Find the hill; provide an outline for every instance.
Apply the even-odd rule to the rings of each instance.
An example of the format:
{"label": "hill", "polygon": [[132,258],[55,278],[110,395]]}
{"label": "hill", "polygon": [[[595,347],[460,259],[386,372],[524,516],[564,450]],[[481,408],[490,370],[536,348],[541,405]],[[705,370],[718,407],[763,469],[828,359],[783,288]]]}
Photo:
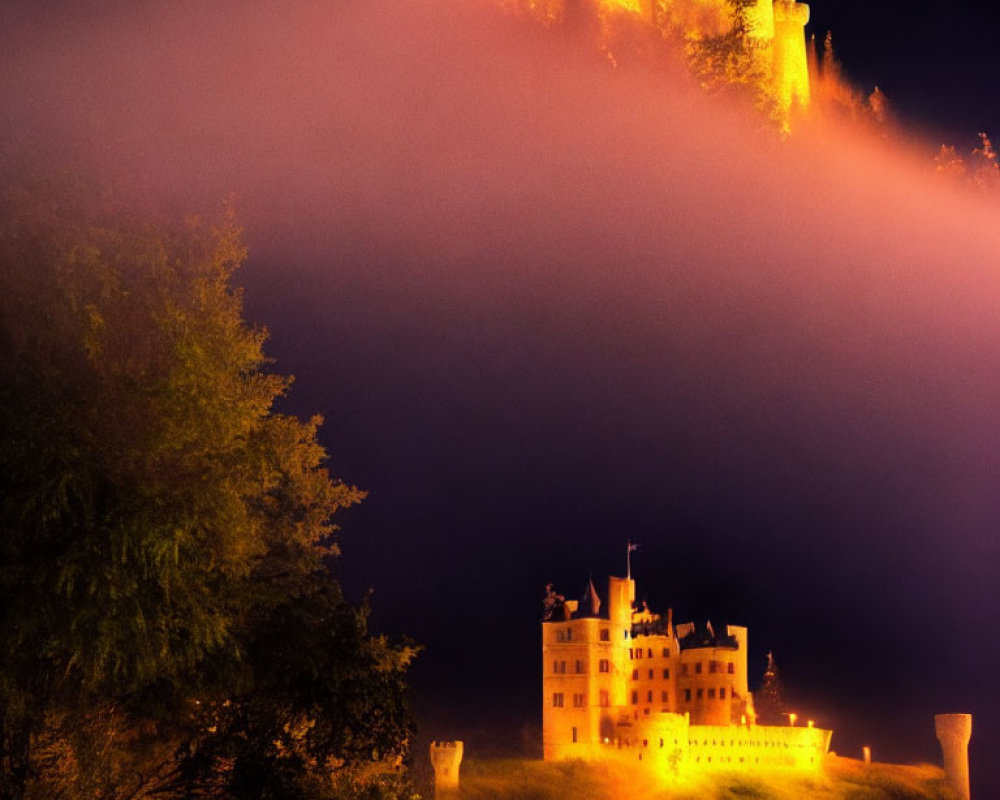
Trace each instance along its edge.
{"label": "hill", "polygon": [[945,782],[943,770],[933,765],[866,764],[852,759],[831,757],[824,774],[812,776],[805,775],[720,773],[672,787],[655,784],[647,778],[611,765],[576,762],[549,763],[529,760],[467,760],[461,766],[461,800],[622,800],[727,800],[907,800],[954,800],[955,796]]}

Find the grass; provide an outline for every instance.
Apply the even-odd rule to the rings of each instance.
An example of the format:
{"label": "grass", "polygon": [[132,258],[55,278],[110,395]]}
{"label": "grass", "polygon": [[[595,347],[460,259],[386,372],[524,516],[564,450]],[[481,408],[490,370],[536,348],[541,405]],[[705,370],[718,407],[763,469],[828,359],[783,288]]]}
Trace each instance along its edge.
{"label": "grass", "polygon": [[615,765],[578,762],[545,763],[540,761],[508,759],[464,761],[461,767],[460,800],[954,800],[955,796],[947,786],[941,768],[930,765],[903,766],[877,763],[869,765],[849,759],[831,758],[823,772],[811,775],[772,772],[765,774],[721,772],[679,785],[662,784],[645,775]]}

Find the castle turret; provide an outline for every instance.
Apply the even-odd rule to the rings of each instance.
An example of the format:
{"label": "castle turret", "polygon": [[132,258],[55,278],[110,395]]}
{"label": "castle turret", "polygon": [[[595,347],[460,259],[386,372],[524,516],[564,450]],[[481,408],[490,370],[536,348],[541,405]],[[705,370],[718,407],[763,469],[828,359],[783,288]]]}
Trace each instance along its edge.
{"label": "castle turret", "polygon": [[809,73],[804,28],[809,20],[810,10],[808,5],[790,0],[775,0],[773,7],[774,30],[773,75],[775,98],[779,109],[786,122],[794,107],[805,109],[809,104],[810,96]]}
{"label": "castle turret", "polygon": [[459,786],[459,770],[465,744],[461,741],[433,741],[430,746],[430,756],[435,775],[435,793],[439,796],[445,792],[456,791]]}
{"label": "castle turret", "polygon": [[943,752],[944,768],[949,782],[955,789],[960,797],[969,800],[970,796],[968,750],[972,727],[972,714],[937,714],[935,718],[935,731]]}

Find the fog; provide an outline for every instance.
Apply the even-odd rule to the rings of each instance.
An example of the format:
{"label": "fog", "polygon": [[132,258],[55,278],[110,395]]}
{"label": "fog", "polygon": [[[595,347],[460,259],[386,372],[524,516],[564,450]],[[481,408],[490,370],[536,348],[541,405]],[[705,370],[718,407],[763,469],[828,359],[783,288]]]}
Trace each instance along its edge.
{"label": "fog", "polygon": [[[506,710],[505,724],[537,723],[537,602],[549,577],[570,594],[617,571],[627,535],[645,543],[635,572],[655,611],[673,603],[681,615],[749,625],[753,660],[774,648],[794,693],[841,732],[835,750],[874,744],[876,758],[934,758],[931,712],[976,713],[973,758],[1000,742],[990,667],[1000,654],[988,626],[996,601],[1000,376],[1000,236],[996,201],[942,181],[901,132],[877,133],[843,119],[808,120],[783,141],[738,93],[709,96],[693,85],[672,53],[632,58],[623,44],[614,69],[588,38],[594,30],[550,30],[473,0],[388,0],[381,2],[46,5],[8,3],[0,11],[1,138],[6,162],[85,172],[114,206],[170,213],[214,212],[231,192],[251,251],[243,271],[248,317],[271,327],[277,368],[298,376],[289,410],[324,413],[332,470],[372,492],[364,508],[344,518],[344,584],[357,593],[374,582],[378,623],[411,633],[428,647],[415,678],[430,730],[443,719],[458,734],[484,726],[479,711]],[[972,764],[977,789],[998,782],[981,760]],[[472,634],[487,627],[510,647]]]}

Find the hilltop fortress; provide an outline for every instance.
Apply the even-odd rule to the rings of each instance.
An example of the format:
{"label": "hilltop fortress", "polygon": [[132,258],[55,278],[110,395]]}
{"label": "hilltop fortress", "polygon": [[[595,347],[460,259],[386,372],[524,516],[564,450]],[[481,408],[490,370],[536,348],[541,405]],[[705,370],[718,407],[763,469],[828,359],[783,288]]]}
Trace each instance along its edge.
{"label": "hilltop fortress", "polygon": [[566,601],[549,587],[542,627],[543,747],[544,760],[584,759],[624,761],[645,766],[666,777],[677,777],[704,769],[776,768],[819,769],[828,750],[832,731],[815,728],[811,721],[798,727],[792,714],[789,726],[758,725],[747,678],[747,628],[730,625],[717,631],[709,624],[699,629],[692,622],[674,626],[670,610],[665,618],[645,608],[635,610],[635,582],[630,578],[609,577],[607,617],[600,614],[602,604],[592,582],[584,601]]}

